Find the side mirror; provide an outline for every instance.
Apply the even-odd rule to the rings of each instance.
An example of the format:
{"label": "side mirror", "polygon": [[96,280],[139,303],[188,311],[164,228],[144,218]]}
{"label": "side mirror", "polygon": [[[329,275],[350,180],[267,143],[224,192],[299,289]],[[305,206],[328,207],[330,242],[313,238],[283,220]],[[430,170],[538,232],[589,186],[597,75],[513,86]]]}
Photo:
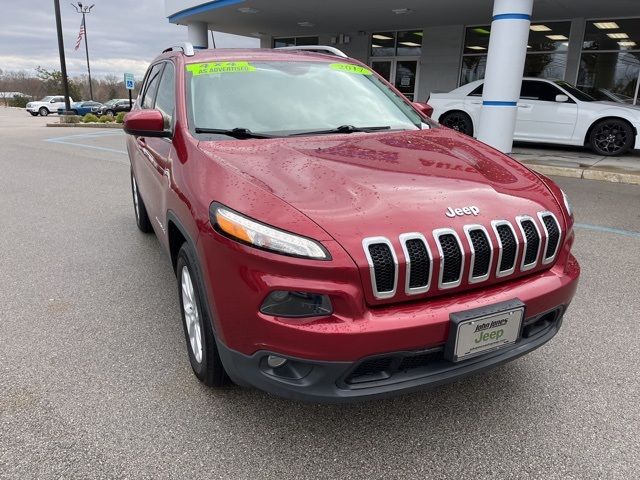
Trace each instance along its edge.
{"label": "side mirror", "polygon": [[555,102],[564,103],[569,101],[569,97],[566,95],[562,94],[558,94],[555,98]]}
{"label": "side mirror", "polygon": [[422,114],[430,118],[433,113],[433,107],[426,103],[414,102],[412,104],[414,108],[420,112]]}
{"label": "side mirror", "polygon": [[134,110],[127,114],[124,119],[124,131],[128,134],[136,136],[153,137],[171,137],[171,132],[164,130],[164,118],[162,114],[159,110],[151,109]]}

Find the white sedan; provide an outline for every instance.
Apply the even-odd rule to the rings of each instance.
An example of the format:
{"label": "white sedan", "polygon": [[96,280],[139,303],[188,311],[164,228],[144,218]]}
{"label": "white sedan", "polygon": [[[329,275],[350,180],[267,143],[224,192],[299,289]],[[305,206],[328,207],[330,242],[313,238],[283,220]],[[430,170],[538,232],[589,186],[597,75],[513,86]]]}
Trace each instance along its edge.
{"label": "white sedan", "polygon": [[[602,155],[620,155],[632,148],[640,149],[640,107],[613,102],[598,101],[566,82],[532,78],[525,78],[522,83],[521,94],[517,106],[517,117],[514,140],[523,141],[583,146],[588,144],[595,153]],[[435,109],[431,117],[444,125],[472,136],[477,132],[482,104],[483,80],[471,82],[448,93],[432,94],[427,102]]]}

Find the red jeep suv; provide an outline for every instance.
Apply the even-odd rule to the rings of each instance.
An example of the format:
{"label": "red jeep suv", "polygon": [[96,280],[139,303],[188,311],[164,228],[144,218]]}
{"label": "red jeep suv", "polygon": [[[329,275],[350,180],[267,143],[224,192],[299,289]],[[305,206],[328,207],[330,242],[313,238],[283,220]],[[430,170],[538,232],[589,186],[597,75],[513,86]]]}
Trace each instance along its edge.
{"label": "red jeep suv", "polygon": [[553,182],[490,147],[429,120],[424,105],[413,104],[367,66],[330,47],[265,50],[198,50],[186,46],[168,49],[150,65],[134,110],[125,117],[134,208],[138,227],[144,232],[155,232],[175,268],[188,354],[195,375],[207,385],[218,386],[230,379],[241,385],[250,385],[284,397],[315,401],[337,401],[376,397],[417,390],[499,365],[536,349],[557,334],[564,314],[576,290],[580,269],[571,253],[573,217],[566,196]]}

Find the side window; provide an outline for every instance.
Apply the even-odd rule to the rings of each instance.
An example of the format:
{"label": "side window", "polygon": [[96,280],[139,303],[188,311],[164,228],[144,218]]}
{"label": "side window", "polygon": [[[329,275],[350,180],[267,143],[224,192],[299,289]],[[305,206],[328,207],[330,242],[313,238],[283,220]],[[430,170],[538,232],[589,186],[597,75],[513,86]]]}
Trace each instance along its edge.
{"label": "side window", "polygon": [[142,99],[142,108],[146,109],[154,107],[155,99],[156,94],[161,73],[164,66],[163,62],[153,66],[149,74],[148,79],[145,85],[145,90]]}
{"label": "side window", "polygon": [[162,112],[165,120],[165,129],[171,128],[175,106],[175,75],[174,68],[172,63],[167,63],[165,67],[164,72],[160,81],[156,97],[155,108]]}
{"label": "side window", "polygon": [[55,103],[64,102],[64,97],[54,97],[51,101]]}
{"label": "side window", "polygon": [[469,96],[480,96],[480,98],[483,94],[483,88],[484,84],[482,82],[482,84],[475,88],[472,92],[467,95]]}
{"label": "side window", "polygon": [[559,89],[549,83],[536,81],[523,81],[520,97],[521,99],[536,100],[554,102],[556,95],[563,93]]}

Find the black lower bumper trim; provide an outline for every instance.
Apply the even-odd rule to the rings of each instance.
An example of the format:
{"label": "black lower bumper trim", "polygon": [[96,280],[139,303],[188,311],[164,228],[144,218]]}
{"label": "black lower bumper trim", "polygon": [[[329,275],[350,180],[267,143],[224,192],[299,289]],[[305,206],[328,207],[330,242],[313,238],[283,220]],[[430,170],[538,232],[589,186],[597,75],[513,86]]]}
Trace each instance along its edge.
{"label": "black lower bumper trim", "polygon": [[[222,361],[231,379],[238,384],[255,387],[282,397],[311,402],[336,403],[371,399],[390,396],[417,391],[449,382],[492,368],[515,359],[538,348],[555,336],[562,324],[562,308],[552,321],[547,319],[543,323],[539,320],[543,316],[525,322],[532,327],[529,337],[523,337],[511,347],[457,363],[437,358],[437,349],[405,355],[410,352],[398,352],[387,356],[403,358],[398,366],[411,361],[406,359],[422,355],[431,355],[434,361],[411,369],[398,369],[392,374],[381,375],[362,382],[349,382],[357,368],[368,359],[358,362],[331,362],[313,361],[280,355],[288,360],[287,366],[280,372],[267,366],[266,357],[279,353],[260,351],[249,356],[233,350],[218,341],[218,347]],[[300,379],[298,375],[290,375],[291,371],[306,372]]]}

